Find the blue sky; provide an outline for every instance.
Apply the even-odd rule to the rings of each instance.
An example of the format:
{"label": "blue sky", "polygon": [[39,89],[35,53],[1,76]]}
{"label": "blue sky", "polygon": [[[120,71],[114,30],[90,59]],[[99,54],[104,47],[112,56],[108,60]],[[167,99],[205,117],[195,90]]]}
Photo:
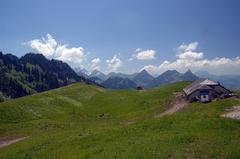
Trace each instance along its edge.
{"label": "blue sky", "polygon": [[83,1],[79,0],[43,0],[39,1],[35,0],[1,0],[0,3],[1,8],[0,13],[0,49],[5,53],[12,53],[18,56],[21,56],[28,52],[38,52],[42,53],[49,58],[54,58],[62,60],[68,63],[73,67],[83,67],[89,70],[98,69],[104,72],[108,72],[112,71],[130,73],[144,69],[146,69],[153,74],[158,74],[168,69],[176,69],[183,72],[190,68],[194,71],[205,70],[217,74],[240,74],[240,8],[240,1],[236,0],[146,0],[133,0],[87,0]]}

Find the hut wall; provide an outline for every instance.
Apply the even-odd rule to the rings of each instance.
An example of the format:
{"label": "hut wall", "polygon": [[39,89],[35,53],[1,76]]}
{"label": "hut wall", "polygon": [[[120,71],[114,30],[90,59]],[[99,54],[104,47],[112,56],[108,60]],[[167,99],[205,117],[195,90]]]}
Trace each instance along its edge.
{"label": "hut wall", "polygon": [[201,95],[201,91],[205,91],[209,92],[207,93],[209,97],[210,101],[216,98],[219,98],[219,96],[215,91],[210,89],[211,90],[207,90],[202,89],[198,90],[197,90],[191,94],[187,97],[190,102],[194,101],[195,98],[199,100],[197,101],[200,101]]}

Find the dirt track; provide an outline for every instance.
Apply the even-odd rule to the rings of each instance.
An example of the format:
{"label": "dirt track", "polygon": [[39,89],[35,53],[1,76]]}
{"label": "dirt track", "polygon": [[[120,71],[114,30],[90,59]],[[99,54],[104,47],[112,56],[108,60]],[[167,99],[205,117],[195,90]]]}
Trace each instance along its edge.
{"label": "dirt track", "polygon": [[19,141],[21,141],[28,138],[29,137],[1,137],[0,140],[0,148],[13,144]]}
{"label": "dirt track", "polygon": [[169,105],[169,109],[165,110],[165,111],[155,115],[155,118],[161,117],[163,116],[172,114],[179,111],[187,105],[187,102],[185,98],[184,98],[182,93],[176,93],[171,101]]}

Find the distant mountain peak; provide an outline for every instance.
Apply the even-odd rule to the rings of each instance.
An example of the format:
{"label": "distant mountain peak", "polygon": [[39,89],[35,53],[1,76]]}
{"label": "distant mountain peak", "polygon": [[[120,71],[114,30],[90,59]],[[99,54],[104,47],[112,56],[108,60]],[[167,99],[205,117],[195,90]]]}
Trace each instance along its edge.
{"label": "distant mountain peak", "polygon": [[102,80],[106,80],[106,75],[100,71],[96,69],[94,70],[93,70],[89,76],[92,77],[97,77],[101,79]]}
{"label": "distant mountain peak", "polygon": [[145,70],[143,70],[135,74],[135,78],[137,76],[141,76],[139,75],[144,76],[150,76],[148,75],[152,76]]}
{"label": "distant mountain peak", "polygon": [[138,73],[134,76],[133,81],[137,83],[138,86],[144,87],[148,87],[148,85],[154,78],[153,76],[149,74],[146,70],[142,70],[142,71]]}
{"label": "distant mountain peak", "polygon": [[165,76],[177,76],[175,75],[179,76],[181,74],[176,70],[168,70],[164,72],[158,77]]}
{"label": "distant mountain peak", "polygon": [[96,69],[92,71],[91,74],[92,75],[97,75],[104,74],[102,72]]}
{"label": "distant mountain peak", "polygon": [[79,72],[81,72],[87,74],[89,73],[88,70],[84,69],[86,68],[79,67],[75,67],[74,70],[74,71]]}
{"label": "distant mountain peak", "polygon": [[192,72],[189,68],[182,76],[182,80],[191,81],[193,81],[198,79],[200,78],[193,73]]}
{"label": "distant mountain peak", "polygon": [[89,76],[89,73],[85,68],[77,67],[73,69],[75,70],[74,71],[80,76],[87,78],[89,78],[88,74]]}
{"label": "distant mountain peak", "polygon": [[194,75],[192,71],[189,69],[184,73],[182,74],[188,75],[186,74],[193,75]]}
{"label": "distant mountain peak", "polygon": [[179,73],[177,70],[167,70],[166,72]]}
{"label": "distant mountain peak", "polygon": [[181,81],[193,81],[199,79],[198,75],[197,77],[190,69],[188,70],[184,73],[183,74],[178,72],[177,70],[168,70],[164,72],[156,78],[153,80],[152,81],[149,85],[151,87],[157,86],[163,84],[176,82]]}
{"label": "distant mountain peak", "polygon": [[143,70],[138,73],[148,73],[149,74],[147,70],[143,69]]}
{"label": "distant mountain peak", "polygon": [[189,68],[185,73],[185,74],[189,73],[193,74],[193,73]]}

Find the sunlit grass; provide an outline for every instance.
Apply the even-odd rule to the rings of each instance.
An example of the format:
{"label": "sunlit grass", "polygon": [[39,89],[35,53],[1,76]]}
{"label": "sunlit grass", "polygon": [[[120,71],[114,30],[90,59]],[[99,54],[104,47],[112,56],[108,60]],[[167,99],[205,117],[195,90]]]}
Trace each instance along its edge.
{"label": "sunlit grass", "polygon": [[219,114],[223,113],[225,108],[240,103],[239,99],[228,99],[206,104],[197,103],[188,105],[183,111],[156,119],[153,114],[164,110],[172,96],[173,92],[182,91],[180,90],[189,83],[181,82],[147,90],[110,90],[90,85],[79,83],[53,90],[13,100],[0,104],[0,136],[12,136],[16,135],[31,136],[26,140],[0,149],[0,158],[91,158],[120,158],[124,159],[129,158],[236,158],[240,157],[240,121],[229,119],[221,118]]}

